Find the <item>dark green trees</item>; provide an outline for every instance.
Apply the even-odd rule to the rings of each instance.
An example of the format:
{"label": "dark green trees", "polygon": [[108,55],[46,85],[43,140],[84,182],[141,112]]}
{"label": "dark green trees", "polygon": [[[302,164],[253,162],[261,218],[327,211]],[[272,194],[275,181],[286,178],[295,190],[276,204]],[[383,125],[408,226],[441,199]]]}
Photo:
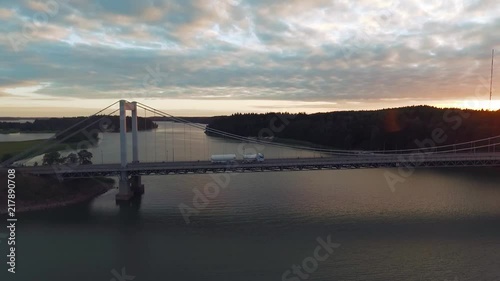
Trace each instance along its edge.
{"label": "dark green trees", "polygon": [[65,157],[61,157],[60,153],[56,151],[47,153],[43,156],[42,165],[55,165],[65,163],[71,165],[79,164],[82,165],[92,164],[92,160],[93,154],[86,150],[82,150],[77,153],[70,153]]}

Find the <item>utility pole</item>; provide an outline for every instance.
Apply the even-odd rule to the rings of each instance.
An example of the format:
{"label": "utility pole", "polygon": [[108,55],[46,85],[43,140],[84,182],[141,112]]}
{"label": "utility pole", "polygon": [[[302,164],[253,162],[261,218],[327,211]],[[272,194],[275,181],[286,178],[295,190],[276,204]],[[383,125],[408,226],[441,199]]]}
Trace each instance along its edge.
{"label": "utility pole", "polygon": [[[494,57],[494,49],[492,49],[491,67],[490,86],[490,99],[489,103],[491,114],[494,115],[492,105],[492,87],[493,75]],[[493,132],[494,122],[491,123],[490,132],[490,137],[494,136],[493,135]],[[491,138],[488,142],[488,152],[490,152]]]}
{"label": "utility pole", "polygon": [[490,108],[491,106],[492,92],[492,88],[493,74],[494,58],[494,49],[492,49],[492,55],[491,66],[491,70],[490,87]]}

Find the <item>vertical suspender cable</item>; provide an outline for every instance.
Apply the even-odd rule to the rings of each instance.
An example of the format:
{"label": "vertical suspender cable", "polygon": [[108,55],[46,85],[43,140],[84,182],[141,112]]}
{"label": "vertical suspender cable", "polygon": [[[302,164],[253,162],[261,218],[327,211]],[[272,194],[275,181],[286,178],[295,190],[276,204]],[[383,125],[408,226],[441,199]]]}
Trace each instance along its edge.
{"label": "vertical suspender cable", "polygon": [[192,150],[191,135],[191,126],[188,127],[189,143],[189,156],[191,162],[192,160]]}
{"label": "vertical suspender cable", "polygon": [[144,137],[145,141],[144,142],[145,146],[145,150],[146,162],[148,161],[147,144],[148,146],[147,141],[147,122],[146,124],[147,118],[146,119],[147,115],[147,112],[145,107],[144,109]]}
{"label": "vertical suspender cable", "polygon": [[209,159],[208,155],[210,154],[210,142],[209,144],[207,133],[206,135],[204,131],[203,133],[206,146],[205,151],[205,158]]}
{"label": "vertical suspender cable", "polygon": [[[155,127],[153,125],[154,133],[154,162],[157,162],[157,150],[156,152],[157,148],[157,131]],[[157,113],[153,112],[153,120],[155,119],[156,114]],[[153,122],[155,121],[151,121]]]}
{"label": "vertical suspender cable", "polygon": [[186,153],[186,125],[187,124],[183,123],[183,141],[184,155],[183,160],[185,161],[187,160]]}
{"label": "vertical suspender cable", "polygon": [[205,132],[204,136],[205,134],[205,138],[207,147],[207,153],[206,155],[207,159],[211,157],[208,156],[211,154],[210,147],[210,139],[209,139],[207,134]]}
{"label": "vertical suspender cable", "polygon": [[175,121],[171,120],[172,128],[172,162],[176,161],[175,160],[174,155],[175,157],[175,147],[174,138],[175,140],[174,131],[174,122]]}
{"label": "vertical suspender cable", "polygon": [[165,121],[163,121],[163,129],[165,132],[165,162],[168,162],[168,156],[167,139],[167,122]]}

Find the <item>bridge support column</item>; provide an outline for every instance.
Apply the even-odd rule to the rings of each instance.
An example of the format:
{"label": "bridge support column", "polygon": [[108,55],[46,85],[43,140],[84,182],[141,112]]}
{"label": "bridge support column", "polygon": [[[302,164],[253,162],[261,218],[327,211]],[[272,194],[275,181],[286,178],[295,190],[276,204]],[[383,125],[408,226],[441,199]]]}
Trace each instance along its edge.
{"label": "bridge support column", "polygon": [[132,163],[136,163],[139,162],[138,155],[138,133],[137,112],[137,102],[132,102],[132,157]]}
{"label": "bridge support column", "polygon": [[130,185],[128,181],[128,177],[127,173],[124,169],[126,168],[127,164],[127,155],[126,132],[126,116],[127,102],[124,100],[120,100],[120,155],[121,165],[122,171],[120,172],[119,183],[119,192],[116,194],[115,199],[117,201],[127,201],[131,198],[133,194],[130,188]]}
{"label": "bridge support column", "polygon": [[131,109],[132,113],[132,159],[133,163],[139,162],[138,155],[138,133],[137,110],[137,102],[130,103],[124,100],[120,100],[120,143],[121,165],[121,169],[119,181],[119,192],[117,193],[115,198],[117,202],[129,201],[134,195],[142,195],[144,192],[144,186],[141,182],[141,176],[132,176],[129,181],[128,176],[128,172],[126,171],[127,165],[127,148],[126,133],[127,129],[126,124],[126,111]]}
{"label": "bridge support column", "polygon": [[123,171],[122,171],[120,175],[119,184],[119,190],[115,197],[116,202],[124,201],[128,201],[132,198],[134,194],[131,189],[127,174],[127,172]]}
{"label": "bridge support column", "polygon": [[137,176],[132,176],[130,180],[131,189],[135,196],[136,195],[140,195],[144,194],[144,184],[142,184],[141,176],[139,176],[135,175]]}
{"label": "bridge support column", "polygon": [[119,109],[120,115],[120,152],[121,168],[125,168],[127,164],[127,151],[126,130],[126,101],[124,100],[120,100],[120,111]]}

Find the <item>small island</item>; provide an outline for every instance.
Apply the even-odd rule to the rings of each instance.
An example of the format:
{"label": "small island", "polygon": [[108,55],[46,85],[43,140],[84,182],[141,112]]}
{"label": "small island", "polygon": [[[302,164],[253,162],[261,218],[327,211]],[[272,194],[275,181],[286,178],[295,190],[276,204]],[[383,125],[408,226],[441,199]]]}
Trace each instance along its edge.
{"label": "small island", "polygon": [[[34,211],[66,206],[85,202],[113,188],[115,183],[113,179],[102,177],[79,179],[65,179],[64,181],[54,176],[37,176],[26,174],[18,174],[15,180],[16,186],[21,187],[16,189],[16,212]],[[88,165],[92,164],[93,154],[86,150],[81,150],[76,153],[71,153],[63,158],[59,152],[54,151],[44,154],[41,165]],[[6,200],[0,201],[0,214],[7,213],[7,207]],[[0,175],[0,181],[7,182],[7,173]],[[3,194],[7,194],[7,185],[3,185],[0,190]]]}
{"label": "small island", "polygon": [[[43,210],[72,205],[86,202],[106,192],[114,187],[115,180],[108,178],[68,179],[60,182],[55,176],[41,177],[25,174],[17,174],[16,179],[16,184],[19,188],[16,189],[16,212],[22,212]],[[0,214],[5,214],[7,211],[7,200],[0,200]],[[0,193],[7,194],[7,185],[0,186]],[[0,176],[0,181],[7,182],[7,174],[2,173]]]}

